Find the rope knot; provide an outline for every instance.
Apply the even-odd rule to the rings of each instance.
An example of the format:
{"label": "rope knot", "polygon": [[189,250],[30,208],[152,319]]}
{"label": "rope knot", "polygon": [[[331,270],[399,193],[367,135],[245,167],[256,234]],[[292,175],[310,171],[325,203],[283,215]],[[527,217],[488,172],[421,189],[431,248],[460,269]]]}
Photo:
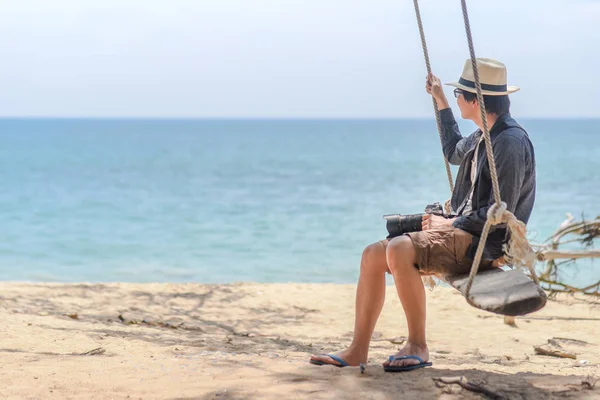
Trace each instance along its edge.
{"label": "rope knot", "polygon": [[490,224],[495,226],[503,223],[507,222],[508,218],[507,214],[507,203],[503,202],[493,204],[488,211],[487,218]]}

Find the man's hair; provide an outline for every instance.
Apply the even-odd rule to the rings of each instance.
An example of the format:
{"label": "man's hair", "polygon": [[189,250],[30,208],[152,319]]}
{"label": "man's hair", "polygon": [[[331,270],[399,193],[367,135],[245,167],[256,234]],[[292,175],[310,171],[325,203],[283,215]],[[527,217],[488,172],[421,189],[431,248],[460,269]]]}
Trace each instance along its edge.
{"label": "man's hair", "polygon": [[[508,95],[495,96],[483,95],[486,112],[497,115],[501,115],[510,112],[510,101]],[[465,102],[470,102],[477,101],[477,94],[463,91],[462,92]]]}

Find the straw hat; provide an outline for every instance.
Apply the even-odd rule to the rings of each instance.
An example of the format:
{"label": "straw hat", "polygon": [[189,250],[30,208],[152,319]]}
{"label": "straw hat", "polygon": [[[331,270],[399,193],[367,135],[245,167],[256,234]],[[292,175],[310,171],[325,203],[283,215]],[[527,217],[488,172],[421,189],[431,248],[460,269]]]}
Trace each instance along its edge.
{"label": "straw hat", "polygon": [[[507,77],[506,66],[502,63],[493,59],[483,58],[476,59],[482,91],[483,95],[489,95],[494,96],[507,95],[519,91],[519,87],[507,85]],[[468,59],[465,63],[464,69],[458,82],[448,83],[445,85],[453,86],[468,92],[476,93],[475,82],[471,59]]]}

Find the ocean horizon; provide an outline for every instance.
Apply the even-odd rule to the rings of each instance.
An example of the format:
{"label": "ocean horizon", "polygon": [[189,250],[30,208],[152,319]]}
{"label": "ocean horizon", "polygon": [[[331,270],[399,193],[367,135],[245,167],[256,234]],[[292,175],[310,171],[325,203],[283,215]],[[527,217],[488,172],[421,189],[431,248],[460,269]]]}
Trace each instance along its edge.
{"label": "ocean horizon", "polygon": [[[322,119],[276,118],[77,118],[0,118],[3,191],[0,196],[2,232],[0,239],[0,279],[13,281],[54,282],[180,282],[225,283],[241,281],[355,283],[363,247],[386,236],[383,214],[421,212],[425,204],[448,199],[449,192],[436,125],[432,118],[330,118]],[[570,212],[575,218],[600,216],[597,203],[600,193],[600,118],[516,118],[528,132],[536,149],[538,184],[536,204],[528,227],[531,241],[540,243],[552,234]],[[564,268],[565,279],[577,283],[600,280],[600,269],[589,260]],[[458,121],[465,136],[476,128],[470,122]]]}

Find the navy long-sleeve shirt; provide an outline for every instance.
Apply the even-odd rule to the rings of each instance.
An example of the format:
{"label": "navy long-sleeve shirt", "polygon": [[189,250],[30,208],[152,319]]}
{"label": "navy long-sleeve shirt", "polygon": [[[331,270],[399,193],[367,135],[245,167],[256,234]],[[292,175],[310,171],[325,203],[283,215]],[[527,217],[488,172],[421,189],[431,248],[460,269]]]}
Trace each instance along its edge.
{"label": "navy long-sleeve shirt", "polygon": [[[480,146],[477,167],[477,173],[472,198],[471,211],[458,216],[453,225],[472,234],[474,238],[468,256],[473,259],[486,220],[488,210],[494,201],[490,171],[484,142],[478,143],[482,133],[480,129],[465,138],[461,134],[450,108],[440,111],[442,130],[443,151],[446,158],[451,164],[460,165],[451,201],[453,210],[458,210],[470,194],[472,186],[471,175],[471,167],[477,144]],[[533,146],[525,130],[507,113],[499,116],[490,131],[498,178],[501,198],[507,204],[507,208],[522,222],[527,223],[531,214],[535,200],[536,184],[535,156]],[[508,240],[506,226],[502,224],[491,228],[483,255],[484,260],[493,260],[503,255],[503,244]]]}

